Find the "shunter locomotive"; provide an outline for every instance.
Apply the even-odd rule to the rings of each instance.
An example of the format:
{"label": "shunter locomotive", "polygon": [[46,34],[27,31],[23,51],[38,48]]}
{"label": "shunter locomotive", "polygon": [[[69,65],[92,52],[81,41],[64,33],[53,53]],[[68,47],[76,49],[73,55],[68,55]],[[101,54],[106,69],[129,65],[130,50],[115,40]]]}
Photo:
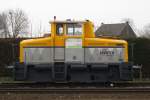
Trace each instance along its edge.
{"label": "shunter locomotive", "polygon": [[96,37],[94,31],[94,27],[92,22],[88,20],[82,21],[59,21],[55,20],[50,22],[51,26],[51,34],[47,37],[39,38],[35,39],[23,40],[20,44],[20,53],[19,62],[16,63],[13,69],[14,77],[15,80],[29,81],[36,82],[56,82],[63,83],[63,82],[67,83],[71,82],[88,83],[106,82],[121,81],[127,81],[132,80],[132,64],[128,60],[128,43],[124,40],[116,39],[105,37]]}

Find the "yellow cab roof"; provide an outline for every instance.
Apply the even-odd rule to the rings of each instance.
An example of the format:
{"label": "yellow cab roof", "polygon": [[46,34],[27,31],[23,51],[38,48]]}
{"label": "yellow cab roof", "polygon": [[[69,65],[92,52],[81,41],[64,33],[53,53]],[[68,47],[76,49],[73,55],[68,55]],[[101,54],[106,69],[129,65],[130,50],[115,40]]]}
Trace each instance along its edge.
{"label": "yellow cab roof", "polygon": [[87,21],[76,21],[70,20],[68,21],[50,21],[50,23],[67,23],[65,24],[70,23],[83,23]]}

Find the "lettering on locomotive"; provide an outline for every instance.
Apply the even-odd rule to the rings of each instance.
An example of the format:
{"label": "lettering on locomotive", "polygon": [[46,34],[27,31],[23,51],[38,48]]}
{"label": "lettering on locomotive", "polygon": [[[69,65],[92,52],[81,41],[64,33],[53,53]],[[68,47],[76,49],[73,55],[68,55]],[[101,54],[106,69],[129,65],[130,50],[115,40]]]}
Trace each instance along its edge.
{"label": "lettering on locomotive", "polygon": [[113,56],[114,56],[114,51],[107,49],[101,49],[100,51],[100,55]]}

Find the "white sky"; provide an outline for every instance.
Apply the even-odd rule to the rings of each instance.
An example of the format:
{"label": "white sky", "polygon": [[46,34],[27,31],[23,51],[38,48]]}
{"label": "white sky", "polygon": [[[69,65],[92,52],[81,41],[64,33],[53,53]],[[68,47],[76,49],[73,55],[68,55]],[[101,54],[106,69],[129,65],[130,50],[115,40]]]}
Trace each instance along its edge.
{"label": "white sky", "polygon": [[0,11],[3,11],[9,9],[21,8],[23,10],[27,13],[32,24],[33,30],[33,32],[37,32],[40,30],[38,30],[40,26],[41,23],[42,32],[50,31],[49,26],[50,28],[48,21],[53,20],[53,16],[57,16],[58,21],[59,20],[63,20],[70,19],[81,20],[88,19],[94,22],[95,25],[97,26],[101,24],[101,22],[108,23],[118,23],[124,18],[129,18],[133,19],[136,28],[141,29],[147,24],[150,23],[150,12],[149,14],[150,6],[150,0],[0,0]]}

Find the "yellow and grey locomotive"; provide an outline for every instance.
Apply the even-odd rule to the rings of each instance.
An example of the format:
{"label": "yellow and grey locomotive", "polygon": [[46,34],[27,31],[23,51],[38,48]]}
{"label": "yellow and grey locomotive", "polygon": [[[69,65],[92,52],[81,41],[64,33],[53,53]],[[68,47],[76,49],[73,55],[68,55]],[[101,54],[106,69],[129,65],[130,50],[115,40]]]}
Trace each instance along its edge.
{"label": "yellow and grey locomotive", "polygon": [[48,37],[35,39],[23,40],[20,44],[20,59],[19,63],[16,63],[14,69],[14,76],[15,80],[19,80],[39,82],[83,82],[87,83],[96,82],[102,82],[125,81],[132,80],[132,65],[128,61],[128,45],[126,41],[118,39],[103,38],[97,38],[94,33],[93,26],[92,22],[88,20],[84,21],[57,21],[55,20],[51,22],[51,35]]}

